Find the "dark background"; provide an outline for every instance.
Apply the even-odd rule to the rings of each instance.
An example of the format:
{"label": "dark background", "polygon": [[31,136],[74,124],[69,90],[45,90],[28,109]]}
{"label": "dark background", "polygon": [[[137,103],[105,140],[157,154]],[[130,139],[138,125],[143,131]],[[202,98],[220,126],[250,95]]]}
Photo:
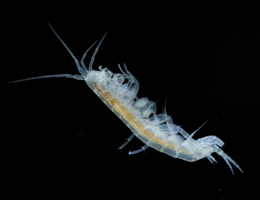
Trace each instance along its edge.
{"label": "dark background", "polygon": [[[1,47],[3,51],[1,55],[3,74],[1,96],[4,101],[2,105],[2,134],[4,143],[2,153],[2,180],[5,186],[2,190],[14,195],[18,188],[28,195],[37,190],[37,195],[48,194],[53,190],[62,195],[75,190],[74,194],[84,192],[86,198],[94,195],[98,198],[104,195],[108,198],[127,198],[214,199],[245,199],[259,199],[258,179],[259,175],[258,151],[259,143],[259,95],[260,35],[259,9],[242,1],[234,1],[230,7],[223,3],[191,2],[157,4],[128,1],[121,3],[95,1],[97,3],[65,1],[46,1],[36,4],[26,3],[1,5]],[[167,96],[167,111],[175,123],[182,126],[190,134],[209,118],[207,124],[195,135],[195,139],[214,134],[227,143],[223,150],[237,162],[244,172],[244,174],[234,167],[234,176],[222,158],[213,153],[218,163],[213,165],[206,159],[191,163],[176,159],[150,148],[139,154],[128,157],[128,151],[140,148],[144,144],[136,138],[120,152],[116,149],[131,135],[131,131],[114,115],[86,85],[84,81],[63,78],[45,79],[13,84],[8,84],[9,81],[44,75],[69,73],[78,74],[74,61],[49,28],[47,22],[51,24],[78,59],[93,42],[100,39],[107,31],[107,35],[96,57],[94,68],[102,65],[117,73],[117,64],[125,62],[133,75],[139,80],[140,86],[139,97],[146,96],[152,101],[157,101],[157,112],[161,114]],[[88,63],[90,56],[84,62]]]}

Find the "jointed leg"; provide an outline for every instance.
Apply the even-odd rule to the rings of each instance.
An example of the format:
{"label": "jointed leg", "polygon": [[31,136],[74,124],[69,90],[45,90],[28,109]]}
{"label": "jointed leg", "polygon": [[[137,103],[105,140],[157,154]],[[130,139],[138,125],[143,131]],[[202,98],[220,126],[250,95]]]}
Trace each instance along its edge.
{"label": "jointed leg", "polygon": [[150,146],[146,145],[142,147],[143,148],[130,152],[132,151],[129,151],[129,155],[131,155],[139,153],[143,151],[149,147]]}
{"label": "jointed leg", "polygon": [[135,135],[133,133],[122,146],[121,144],[121,146],[117,149],[122,149],[123,148],[133,139]]}

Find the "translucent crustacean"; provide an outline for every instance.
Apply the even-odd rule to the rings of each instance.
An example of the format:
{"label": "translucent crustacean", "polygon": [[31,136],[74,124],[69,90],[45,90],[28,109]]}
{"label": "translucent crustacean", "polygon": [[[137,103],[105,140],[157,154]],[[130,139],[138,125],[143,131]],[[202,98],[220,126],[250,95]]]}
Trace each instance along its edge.
{"label": "translucent crustacean", "polygon": [[139,89],[139,84],[135,77],[129,72],[125,64],[124,65],[124,72],[119,64],[117,65],[122,73],[113,73],[106,68],[99,67],[99,71],[93,70],[92,68],[95,56],[106,34],[103,37],[96,48],[91,58],[88,69],[83,62],[88,51],[93,47],[96,42],[84,53],[80,64],[74,55],[54,30],[49,23],[50,28],[65,47],[74,60],[79,71],[80,75],[61,74],[59,75],[51,75],[36,77],[9,82],[11,83],[43,78],[60,77],[73,78],[79,80],[85,80],[87,84],[108,107],[111,110],[127,125],[133,133],[123,145],[118,149],[122,149],[135,136],[137,137],[146,144],[141,149],[128,153],[131,154],[136,154],[150,147],[176,158],[191,162],[206,158],[212,163],[217,162],[211,154],[215,152],[223,158],[233,173],[233,170],[230,162],[243,172],[236,162],[227,155],[221,148],[224,144],[222,140],[215,136],[208,136],[196,140],[192,138],[194,135],[205,123],[190,135],[183,129],[181,127],[174,124],[171,117],[166,114],[166,110],[163,114],[156,114],[156,106],[154,102],[149,101],[147,97],[139,98],[136,96]]}

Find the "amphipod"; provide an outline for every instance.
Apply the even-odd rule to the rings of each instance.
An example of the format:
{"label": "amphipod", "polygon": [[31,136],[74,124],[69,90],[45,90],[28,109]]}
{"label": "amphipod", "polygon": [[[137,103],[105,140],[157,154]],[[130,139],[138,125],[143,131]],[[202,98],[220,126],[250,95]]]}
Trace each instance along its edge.
{"label": "amphipod", "polygon": [[140,152],[149,147],[151,147],[170,156],[191,162],[206,158],[212,163],[217,162],[211,154],[216,153],[221,156],[229,167],[234,175],[230,162],[242,172],[243,172],[236,162],[227,155],[221,148],[224,144],[222,140],[215,136],[207,136],[196,140],[192,138],[194,135],[205,123],[190,135],[183,129],[181,127],[174,124],[171,117],[164,112],[163,114],[156,114],[156,106],[154,102],[149,101],[147,97],[138,98],[137,93],[139,89],[139,84],[135,77],[129,72],[125,64],[124,65],[124,71],[118,63],[121,73],[113,73],[109,70],[100,66],[98,71],[92,69],[95,56],[106,34],[103,37],[97,46],[91,58],[88,69],[83,62],[89,50],[94,46],[95,42],[83,55],[80,63],[67,46],[49,24],[51,29],[73,58],[79,71],[80,75],[61,74],[59,75],[51,75],[36,77],[8,82],[11,83],[43,78],[60,77],[73,78],[79,80],[85,80],[86,83],[107,106],[112,111],[125,123],[133,133],[123,145],[118,149],[121,149],[126,146],[129,141],[135,136],[145,143],[145,146],[138,150],[131,152],[130,150],[129,154],[135,154]]}

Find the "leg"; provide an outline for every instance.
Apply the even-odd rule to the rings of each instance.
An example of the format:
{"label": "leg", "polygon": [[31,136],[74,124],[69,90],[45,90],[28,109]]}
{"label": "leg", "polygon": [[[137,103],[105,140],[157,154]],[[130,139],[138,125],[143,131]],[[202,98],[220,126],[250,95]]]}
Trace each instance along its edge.
{"label": "leg", "polygon": [[120,150],[126,146],[134,137],[136,135],[132,134],[123,145],[122,145],[117,149],[121,149]]}
{"label": "leg", "polygon": [[202,138],[201,138],[197,140],[197,142],[202,143],[208,144],[210,145],[215,144],[221,147],[225,144],[224,143],[222,140],[215,136],[207,136]]}
{"label": "leg", "polygon": [[203,124],[192,133],[189,137],[192,138],[196,132],[206,124],[208,120],[206,120]]}
{"label": "leg", "polygon": [[129,89],[134,83],[135,85],[135,87],[139,88],[139,82],[137,80],[128,70],[125,63],[124,62],[124,66],[125,72],[123,71],[119,63],[118,66],[123,75],[125,75],[125,77],[129,80],[127,84],[126,83],[126,88]]}
{"label": "leg", "polygon": [[149,147],[150,146],[146,145],[142,147],[143,148],[130,152],[132,151],[129,151],[129,155],[132,155],[140,152],[143,151]]}
{"label": "leg", "polygon": [[237,163],[230,157],[225,153],[224,153],[222,149],[221,149],[216,145],[214,145],[215,152],[221,156],[229,167],[232,172],[233,175],[234,173],[232,167],[230,163],[230,162],[235,166],[243,173],[242,169],[241,169]]}

